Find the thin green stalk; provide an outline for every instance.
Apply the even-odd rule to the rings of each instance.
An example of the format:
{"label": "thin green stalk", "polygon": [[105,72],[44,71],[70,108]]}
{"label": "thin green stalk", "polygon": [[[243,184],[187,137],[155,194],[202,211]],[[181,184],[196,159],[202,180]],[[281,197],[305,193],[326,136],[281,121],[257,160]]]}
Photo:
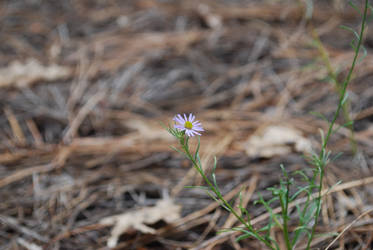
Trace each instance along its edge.
{"label": "thin green stalk", "polygon": [[314,236],[315,230],[319,216],[321,208],[321,195],[323,183],[324,172],[326,161],[320,159],[325,156],[326,147],[333,130],[333,127],[338,117],[343,105],[343,101],[345,97],[347,87],[351,79],[352,73],[355,67],[359,53],[362,42],[366,21],[368,9],[368,0],[365,0],[365,6],[364,11],[361,28],[360,32],[357,46],[356,46],[354,58],[351,67],[345,80],[343,84],[339,100],[338,106],[328,130],[327,134],[322,144],[322,149],[319,156],[320,162],[320,181],[318,193],[318,197],[316,199],[317,205],[315,217],[314,222],[310,236],[307,243],[307,250],[310,249],[310,245]]}
{"label": "thin green stalk", "polygon": [[[314,40],[316,42],[316,46],[319,51],[319,52],[328,72],[329,76],[332,80],[338,93],[341,95],[342,93],[341,83],[338,81],[336,72],[334,70],[331,64],[329,55],[327,51],[323,45],[316,30],[312,27],[311,28],[311,33]],[[349,124],[348,127],[350,131],[350,142],[354,155],[357,151],[357,145],[356,140],[354,135],[353,126],[354,125],[350,124],[352,120],[350,117],[349,110],[349,102],[345,102],[342,106],[344,119]]]}
{"label": "thin green stalk", "polygon": [[290,183],[287,177],[286,179],[286,184],[287,186],[285,194],[285,200],[282,199],[282,197],[280,197],[280,204],[282,209],[283,225],[283,233],[285,242],[288,250],[290,250],[292,249],[292,245],[289,237],[288,222],[288,213],[289,195]]}
{"label": "thin green stalk", "polygon": [[[309,204],[310,200],[310,195],[308,192],[307,197],[307,199],[305,203],[304,208],[303,208],[300,216],[298,217],[300,218],[304,218],[304,217],[306,213],[310,203]],[[292,243],[293,247],[297,242],[297,240],[301,232],[300,229],[298,232],[297,230],[293,238]],[[299,225],[302,226],[307,222],[304,221],[300,221]]]}
{"label": "thin green stalk", "polygon": [[200,173],[205,182],[209,185],[211,189],[217,196],[219,200],[223,202],[223,203],[236,218],[247,228],[261,241],[268,247],[273,250],[275,250],[275,249],[270,242],[269,242],[257,233],[250,224],[249,224],[240,216],[239,216],[229,203],[226,201],[220,192],[213,184],[204,173],[192,156],[187,145],[183,145],[183,148],[187,156],[192,162],[197,171]]}

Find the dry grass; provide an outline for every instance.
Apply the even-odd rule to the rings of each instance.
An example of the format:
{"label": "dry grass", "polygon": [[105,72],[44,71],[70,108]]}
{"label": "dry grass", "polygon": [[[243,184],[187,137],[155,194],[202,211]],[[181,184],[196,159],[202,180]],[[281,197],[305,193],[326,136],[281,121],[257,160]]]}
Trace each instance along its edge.
{"label": "dry grass", "polygon": [[[250,136],[273,124],[289,125],[303,134],[317,149],[318,129],[328,125],[308,112],[315,111],[331,116],[337,101],[334,85],[326,80],[328,74],[317,49],[312,44],[311,24],[315,29],[330,55],[331,63],[343,78],[353,55],[349,45],[351,35],[337,27],[341,24],[357,25],[359,20],[355,12],[340,1],[316,1],[313,21],[303,21],[304,6],[298,1],[212,1],[208,0],[168,1],[147,0],[127,1],[2,1],[0,8],[2,41],[0,45],[0,68],[6,68],[13,62],[34,59],[45,65],[59,65],[67,69],[68,77],[43,78],[43,74],[22,83],[12,82],[0,87],[0,249],[104,249],[111,229],[98,223],[102,218],[154,204],[166,193],[182,206],[182,218],[171,225],[163,222],[152,225],[158,231],[153,235],[129,230],[121,239],[117,249],[263,249],[261,245],[250,239],[237,243],[231,234],[215,234],[223,226],[228,227],[238,223],[201,192],[183,189],[184,185],[200,182],[184,160],[167,147],[174,142],[157,121],[168,122],[175,113],[195,112],[207,131],[202,138],[202,160],[208,164],[214,154],[219,157],[218,180],[227,199],[232,199],[243,186],[247,203],[255,223],[259,224],[268,216],[264,210],[252,205],[259,191],[267,198],[266,188],[278,182],[279,164],[283,162],[290,171],[309,166],[298,152],[266,158],[247,156],[245,145]],[[368,30],[365,42],[369,55],[359,64],[350,87],[351,115],[355,120],[355,135],[359,150],[355,156],[351,151],[348,129],[341,129],[333,138],[329,149],[345,154],[328,166],[326,184],[330,188],[338,179],[344,182],[326,195],[318,232],[344,232],[329,249],[369,249],[373,248],[372,191],[373,130],[371,125],[373,92],[371,85],[373,68],[372,45],[373,39]],[[314,247],[325,248],[334,238],[328,235],[315,240]]]}

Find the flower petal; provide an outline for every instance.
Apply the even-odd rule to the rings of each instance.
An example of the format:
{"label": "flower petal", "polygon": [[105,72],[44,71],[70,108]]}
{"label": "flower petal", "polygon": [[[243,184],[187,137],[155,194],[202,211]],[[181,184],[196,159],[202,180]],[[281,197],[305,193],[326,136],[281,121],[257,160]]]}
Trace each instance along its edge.
{"label": "flower petal", "polygon": [[185,129],[186,128],[181,125],[176,124],[175,123],[174,128],[178,129],[182,131],[185,130]]}
{"label": "flower petal", "polygon": [[176,116],[173,120],[180,124],[184,124],[185,122],[179,118],[177,117]]}
{"label": "flower petal", "polygon": [[192,130],[186,129],[185,132],[186,135],[190,137],[193,136]]}
{"label": "flower petal", "polygon": [[192,122],[193,115],[194,114],[190,113],[188,119],[188,121]]}
{"label": "flower petal", "polygon": [[186,120],[181,116],[183,115],[178,114],[178,117],[182,124],[184,124]]}
{"label": "flower petal", "polygon": [[201,133],[194,131],[192,132],[196,133],[194,134],[201,135]]}

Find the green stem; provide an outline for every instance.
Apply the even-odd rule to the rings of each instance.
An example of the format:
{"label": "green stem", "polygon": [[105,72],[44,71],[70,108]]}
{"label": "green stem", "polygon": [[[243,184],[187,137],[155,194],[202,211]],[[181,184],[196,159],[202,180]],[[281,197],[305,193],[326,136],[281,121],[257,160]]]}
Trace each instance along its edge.
{"label": "green stem", "polygon": [[282,209],[283,225],[284,239],[288,250],[290,250],[292,249],[292,245],[290,239],[289,239],[288,220],[288,212],[289,196],[289,192],[290,184],[288,179],[286,179],[287,185],[286,191],[285,194],[285,201],[282,196],[281,198],[282,194],[279,198],[280,198],[280,204]]}
{"label": "green stem", "polygon": [[240,216],[237,213],[232,207],[224,198],[220,192],[211,182],[208,178],[203,171],[203,170],[197,163],[190,153],[187,142],[186,144],[182,146],[187,156],[192,162],[195,168],[200,174],[203,178],[206,183],[208,184],[211,189],[216,195],[218,198],[239,221],[248,229],[261,241],[268,247],[273,250],[275,250],[271,243],[258,234],[254,228]]}
{"label": "green stem", "polygon": [[[298,217],[303,218],[304,218],[309,206],[310,202],[310,195],[308,192],[307,197],[307,199],[305,203],[303,210],[302,208],[301,216]],[[299,236],[301,232],[299,229],[298,231],[296,231],[292,241],[292,242],[293,247],[296,243]],[[305,222],[304,221],[300,221],[299,226],[303,226]]]}
{"label": "green stem", "polygon": [[[351,79],[352,73],[355,67],[359,53],[362,42],[366,21],[368,8],[368,0],[365,0],[365,6],[364,11],[361,28],[358,41],[358,44],[356,48],[354,58],[351,67],[345,80],[342,88],[337,109],[334,115],[326,136],[322,144],[322,149],[318,159],[325,156],[325,150],[328,142],[333,130],[333,127],[336,121],[343,106],[343,101],[345,97],[347,87]],[[310,249],[310,245],[314,236],[315,230],[319,216],[321,208],[321,196],[323,183],[324,171],[326,163],[323,159],[320,166],[320,183],[318,192],[318,196],[316,199],[317,204],[315,217],[314,222],[312,229],[311,234],[308,240],[306,250]]]}
{"label": "green stem", "polygon": [[[311,32],[312,36],[316,43],[316,45],[320,53],[321,57],[324,62],[330,77],[334,83],[335,87],[337,91],[341,96],[342,93],[342,87],[340,82],[338,81],[336,72],[334,70],[331,64],[328,52],[327,51],[323,45],[316,30],[315,29],[311,27]],[[357,145],[353,129],[353,125],[351,124],[352,125],[348,125],[348,127],[350,131],[350,142],[352,149],[353,153],[356,154],[357,150]],[[349,123],[353,120],[350,118],[349,109],[350,105],[349,102],[345,102],[342,106],[343,114],[344,118],[347,123]]]}

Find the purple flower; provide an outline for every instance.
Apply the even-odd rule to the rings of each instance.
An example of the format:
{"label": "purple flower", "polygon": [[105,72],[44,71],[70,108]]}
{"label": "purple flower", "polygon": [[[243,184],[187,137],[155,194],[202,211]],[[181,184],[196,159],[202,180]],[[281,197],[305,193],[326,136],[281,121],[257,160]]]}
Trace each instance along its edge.
{"label": "purple flower", "polygon": [[202,129],[202,124],[198,121],[193,121],[195,120],[195,116],[191,113],[190,113],[188,118],[186,114],[183,114],[183,116],[179,114],[176,115],[173,119],[176,123],[173,127],[181,131],[185,131],[185,134],[190,137],[194,136],[195,134],[200,135],[202,135],[197,131],[204,131],[203,127]]}

